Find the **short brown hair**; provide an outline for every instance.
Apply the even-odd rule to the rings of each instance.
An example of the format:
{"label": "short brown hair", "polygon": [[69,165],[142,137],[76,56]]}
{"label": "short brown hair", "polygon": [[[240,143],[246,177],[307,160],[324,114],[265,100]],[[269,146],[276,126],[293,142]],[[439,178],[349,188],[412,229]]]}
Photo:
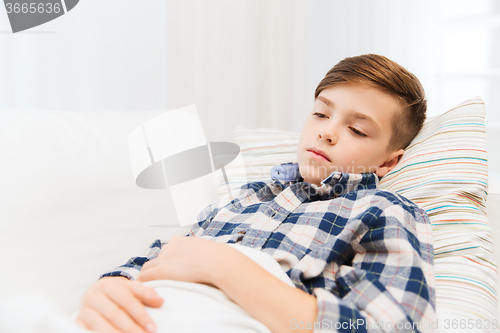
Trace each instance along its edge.
{"label": "short brown hair", "polygon": [[395,62],[383,56],[372,54],[363,55],[345,58],[328,71],[315,90],[315,100],[321,92],[321,91],[332,86],[345,83],[356,83],[369,85],[381,90],[395,97],[401,107],[401,109],[392,120],[392,128],[393,132],[387,150],[397,150],[401,148],[406,148],[421,129],[426,118],[427,103],[425,99],[425,92],[420,82],[416,76]]}

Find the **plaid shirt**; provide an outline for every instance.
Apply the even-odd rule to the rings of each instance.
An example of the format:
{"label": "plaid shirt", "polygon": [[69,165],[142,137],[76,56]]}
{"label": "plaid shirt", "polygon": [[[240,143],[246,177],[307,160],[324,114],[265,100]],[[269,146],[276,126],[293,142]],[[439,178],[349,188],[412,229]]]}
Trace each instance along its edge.
{"label": "plaid shirt", "polygon": [[[316,321],[312,323],[290,322],[290,328],[314,327],[314,332],[343,331],[347,332],[384,331],[405,332],[432,331],[435,309],[433,254],[431,224],[425,211],[409,200],[393,192],[377,189],[379,179],[374,173],[354,174],[335,172],[321,182],[321,186],[304,182],[298,171],[298,164],[292,162],[275,166],[271,173],[273,182],[254,182],[241,186],[239,196],[233,200],[227,196],[206,207],[199,215],[188,236],[196,236],[224,243],[236,243],[263,251],[274,258],[298,288],[316,297],[318,309]],[[112,276],[121,275],[133,280],[137,277],[143,264],[158,255],[162,245],[161,241],[156,239],[144,257],[134,257],[118,269],[102,276]]]}

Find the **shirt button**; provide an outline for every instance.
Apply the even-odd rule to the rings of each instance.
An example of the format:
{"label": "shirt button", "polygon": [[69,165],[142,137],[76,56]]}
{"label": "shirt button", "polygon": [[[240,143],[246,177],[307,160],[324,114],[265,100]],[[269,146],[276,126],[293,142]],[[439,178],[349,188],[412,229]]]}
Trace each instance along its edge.
{"label": "shirt button", "polygon": [[239,231],[238,234],[244,234],[247,232],[243,230],[241,231]]}

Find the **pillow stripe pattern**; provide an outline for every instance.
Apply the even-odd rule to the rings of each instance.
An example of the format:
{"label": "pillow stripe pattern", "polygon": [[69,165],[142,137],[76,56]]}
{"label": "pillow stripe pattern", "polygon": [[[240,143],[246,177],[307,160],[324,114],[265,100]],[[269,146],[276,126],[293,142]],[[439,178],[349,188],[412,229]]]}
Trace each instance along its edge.
{"label": "pillow stripe pattern", "polygon": [[432,223],[434,241],[436,288],[436,300],[438,308],[445,309],[466,318],[497,320],[497,299],[496,288],[497,268],[493,255],[493,245],[492,232],[486,214],[486,202],[488,186],[488,169],[486,143],[485,118],[486,114],[483,100],[478,97],[463,102],[442,115],[429,119],[424,127],[407,148],[399,164],[380,181],[380,188],[393,190],[413,201],[426,210]]}
{"label": "pillow stripe pattern", "polygon": [[[497,268],[493,255],[492,231],[487,218],[485,205],[488,188],[488,178],[485,125],[485,107],[482,98],[476,97],[460,104],[440,116],[429,118],[407,149],[398,165],[380,181],[380,189],[395,191],[413,201],[426,210],[432,223],[434,241],[436,302],[438,313],[454,314],[458,317],[491,322],[498,319],[496,286]],[[234,142],[239,145],[245,166],[225,166],[235,177],[231,178],[230,188],[239,188],[247,182],[258,181],[270,181],[270,170],[279,163],[297,162],[296,149],[301,134],[269,128],[247,129],[241,126],[235,126]],[[227,188],[221,176],[218,193],[222,196],[227,194]],[[476,331],[493,331],[484,326],[476,325]],[[246,175],[247,180],[238,176]],[[445,323],[439,322],[440,328]]]}
{"label": "pillow stripe pattern", "polygon": [[[300,134],[294,132],[290,132],[269,128],[261,128],[250,130],[237,125],[234,132],[234,142],[240,146],[242,156],[245,166],[230,163],[225,168],[228,178],[229,187],[232,189],[238,189],[247,182],[262,181],[268,182],[272,180],[270,176],[271,170],[275,165],[290,162],[297,162],[296,152]],[[223,197],[229,192],[223,177],[221,177],[219,183],[219,196]]]}

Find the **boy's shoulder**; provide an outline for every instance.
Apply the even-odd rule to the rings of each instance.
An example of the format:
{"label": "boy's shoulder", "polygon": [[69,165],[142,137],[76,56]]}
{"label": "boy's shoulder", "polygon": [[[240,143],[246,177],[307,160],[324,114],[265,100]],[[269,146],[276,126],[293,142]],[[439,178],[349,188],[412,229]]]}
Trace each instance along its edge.
{"label": "boy's shoulder", "polygon": [[[261,181],[252,181],[242,185],[237,189],[236,194],[237,196],[241,196],[245,194],[247,195],[255,192],[256,193],[260,192],[265,188],[269,188],[271,182]],[[266,191],[265,189],[264,192]]]}
{"label": "boy's shoulder", "polygon": [[397,192],[393,190],[383,189],[378,188],[376,189],[372,189],[360,190],[367,192],[367,194],[375,196],[382,198],[384,198],[394,204],[401,204],[413,206],[417,206],[418,208],[418,205],[409,199]]}
{"label": "boy's shoulder", "polygon": [[352,199],[356,201],[361,205],[366,205],[368,199],[370,206],[375,206],[381,210],[381,212],[402,209],[406,212],[420,219],[424,219],[429,224],[427,212],[416,203],[396,191],[377,188],[375,189],[364,189],[347,193],[346,196],[352,196]]}
{"label": "boy's shoulder", "polygon": [[239,198],[240,200],[244,197],[253,195],[253,194],[257,193],[259,201],[260,200],[274,190],[270,188],[272,182],[260,181],[251,181],[242,185],[234,187],[231,191],[227,193],[219,199],[218,206],[220,208],[230,203]]}

